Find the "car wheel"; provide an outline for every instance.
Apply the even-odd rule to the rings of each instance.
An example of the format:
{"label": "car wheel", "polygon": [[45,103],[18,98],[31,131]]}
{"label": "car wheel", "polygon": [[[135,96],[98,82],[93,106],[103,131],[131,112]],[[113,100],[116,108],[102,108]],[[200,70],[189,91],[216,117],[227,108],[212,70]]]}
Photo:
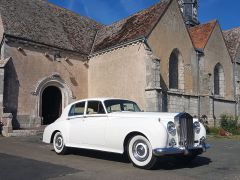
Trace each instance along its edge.
{"label": "car wheel", "polygon": [[53,145],[54,149],[57,154],[61,154],[62,155],[67,153],[67,147],[65,145],[63,137],[61,133],[62,132],[59,132],[55,133],[53,141]]}
{"label": "car wheel", "polygon": [[145,169],[149,169],[153,168],[157,160],[157,158],[158,157],[154,156],[151,145],[148,139],[145,137],[141,135],[136,135],[129,140],[127,148],[128,155],[130,159],[134,166],[140,168]]}

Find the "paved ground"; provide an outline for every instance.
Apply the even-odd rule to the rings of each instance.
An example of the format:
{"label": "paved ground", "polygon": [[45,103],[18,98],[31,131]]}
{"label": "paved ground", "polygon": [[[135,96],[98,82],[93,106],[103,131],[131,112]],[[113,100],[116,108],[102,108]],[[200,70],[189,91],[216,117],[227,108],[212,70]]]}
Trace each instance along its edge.
{"label": "paved ground", "polygon": [[112,180],[125,179],[144,179],[185,180],[201,179],[208,180],[220,179],[223,180],[240,180],[240,140],[226,140],[218,139],[209,141],[212,147],[208,152],[197,158],[189,165],[180,164],[174,158],[165,158],[160,160],[156,170],[147,171],[134,168],[128,161],[123,159],[121,155],[91,151],[73,149],[72,154],[64,156],[56,155],[51,146],[41,143],[39,136],[28,137],[6,138],[0,137],[0,180],[10,180],[47,179],[59,180],[68,179],[97,179],[101,180],[106,179]]}

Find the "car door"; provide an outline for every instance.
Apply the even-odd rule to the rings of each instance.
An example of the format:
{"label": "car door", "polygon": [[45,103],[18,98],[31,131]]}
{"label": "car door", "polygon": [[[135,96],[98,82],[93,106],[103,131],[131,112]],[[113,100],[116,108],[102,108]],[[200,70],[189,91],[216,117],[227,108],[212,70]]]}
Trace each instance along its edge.
{"label": "car door", "polygon": [[88,101],[87,104],[87,106],[85,114],[83,121],[83,127],[82,131],[84,139],[83,140],[83,144],[85,144],[94,147],[100,147],[105,145],[105,139],[106,141],[105,135],[106,129],[106,125],[108,118],[102,103],[101,101]]}
{"label": "car door", "polygon": [[73,105],[72,106],[69,111],[68,115],[69,133],[68,140],[69,138],[69,143],[73,146],[80,147],[83,142],[83,124],[84,114],[86,102],[84,101],[80,102],[79,102]]}

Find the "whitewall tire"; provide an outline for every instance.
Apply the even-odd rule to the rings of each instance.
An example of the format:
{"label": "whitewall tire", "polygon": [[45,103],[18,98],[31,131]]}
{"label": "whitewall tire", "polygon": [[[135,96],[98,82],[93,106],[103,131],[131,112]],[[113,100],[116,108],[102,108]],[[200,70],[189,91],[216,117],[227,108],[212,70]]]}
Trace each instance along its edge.
{"label": "whitewall tire", "polygon": [[152,147],[148,139],[145,137],[141,135],[138,135],[134,136],[129,140],[127,148],[128,155],[133,165],[139,168],[145,169],[149,169],[153,168],[156,163],[157,159],[157,157],[153,155]]}
{"label": "whitewall tire", "polygon": [[67,153],[67,147],[65,146],[64,139],[61,133],[62,132],[59,132],[55,133],[53,141],[53,145],[54,149],[57,154],[61,154],[62,155]]}

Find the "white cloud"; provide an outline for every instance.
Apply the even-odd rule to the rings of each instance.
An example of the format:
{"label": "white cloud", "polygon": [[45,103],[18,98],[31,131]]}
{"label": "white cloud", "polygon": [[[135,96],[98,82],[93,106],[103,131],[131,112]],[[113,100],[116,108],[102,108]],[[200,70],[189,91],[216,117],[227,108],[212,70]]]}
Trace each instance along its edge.
{"label": "white cloud", "polygon": [[82,5],[83,5],[83,8],[87,16],[90,16],[89,10],[87,6],[83,0],[80,0]]}
{"label": "white cloud", "polygon": [[67,9],[72,10],[74,6],[75,0],[69,0],[68,2]]}

